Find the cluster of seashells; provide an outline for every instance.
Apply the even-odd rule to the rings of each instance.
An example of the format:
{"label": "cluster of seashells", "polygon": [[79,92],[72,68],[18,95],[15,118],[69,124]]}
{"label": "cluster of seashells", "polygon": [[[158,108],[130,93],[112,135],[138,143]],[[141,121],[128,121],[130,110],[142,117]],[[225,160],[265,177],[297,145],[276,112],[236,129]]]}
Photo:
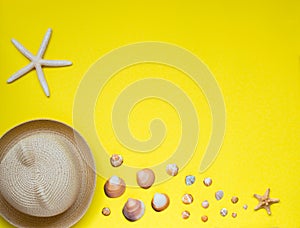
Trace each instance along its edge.
{"label": "cluster of seashells", "polygon": [[[128,198],[128,199],[124,205],[122,212],[125,218],[129,221],[136,221],[141,218],[144,214],[145,210],[145,204],[140,200],[132,198]],[[123,195],[126,189],[126,185],[124,180],[117,176],[112,176],[105,182],[104,187],[104,191],[107,197],[111,198],[115,198],[119,197]],[[136,179],[137,183],[141,188],[146,189],[150,188],[154,184],[155,180],[155,174],[152,169],[147,168],[139,170],[136,174]],[[152,207],[155,211],[160,212],[164,210],[169,206],[170,202],[168,195],[161,193],[155,193],[152,199],[151,203]],[[113,167],[118,167],[122,165],[123,161],[123,157],[118,154],[113,154],[110,158],[110,162]],[[171,176],[177,176],[179,168],[176,164],[169,164],[166,168],[166,173]],[[107,216],[111,213],[109,208],[105,207],[102,211],[103,215]]]}
{"label": "cluster of seashells", "polygon": [[[138,199],[128,198],[126,202],[123,207],[122,212],[124,216],[127,220],[132,222],[140,219],[144,215],[145,211],[145,206],[144,202]],[[107,197],[111,198],[115,198],[119,197],[123,195],[126,189],[126,185],[124,180],[117,176],[112,176],[105,182],[104,187],[104,191]],[[155,180],[155,174],[152,170],[148,168],[140,169],[136,174],[136,181],[139,186],[144,189],[148,189],[154,184]],[[167,194],[163,193],[155,193],[150,204],[155,211],[160,212],[166,209],[170,205],[170,200]],[[123,161],[123,157],[118,154],[113,154],[110,159],[110,162],[113,167],[118,167],[122,165]],[[179,169],[176,164],[168,164],[166,167],[166,173],[171,176],[177,176]],[[192,203],[194,199],[192,195],[186,192],[182,197],[182,202],[187,205]],[[185,180],[186,186],[193,185],[196,180],[195,176],[191,175],[186,175]],[[216,200],[220,200],[224,197],[224,193],[221,189],[215,192],[215,196]],[[207,187],[212,186],[212,180],[209,176],[203,179],[203,184]],[[182,212],[182,218],[187,220],[190,216],[190,212],[186,210]],[[106,216],[110,215],[111,212],[109,208],[103,207],[102,214]],[[206,210],[209,206],[209,202],[205,199],[200,205]],[[228,211],[225,207],[220,210],[220,214],[225,217],[228,213]],[[238,196],[233,196],[230,201],[235,205],[239,200]],[[200,219],[204,222],[208,221],[208,215],[203,215]],[[231,216],[234,218],[238,215],[234,211]],[[247,205],[242,206],[246,211]]]}

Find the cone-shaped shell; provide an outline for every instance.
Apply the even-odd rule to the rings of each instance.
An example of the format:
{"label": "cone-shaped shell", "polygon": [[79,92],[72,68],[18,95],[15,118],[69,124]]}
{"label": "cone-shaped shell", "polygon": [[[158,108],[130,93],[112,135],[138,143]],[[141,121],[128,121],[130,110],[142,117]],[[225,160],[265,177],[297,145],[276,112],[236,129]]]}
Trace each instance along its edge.
{"label": "cone-shaped shell", "polygon": [[141,218],[144,215],[145,207],[144,203],[140,200],[129,198],[125,204],[123,208],[123,214],[127,220],[132,221],[132,222],[137,220]]}

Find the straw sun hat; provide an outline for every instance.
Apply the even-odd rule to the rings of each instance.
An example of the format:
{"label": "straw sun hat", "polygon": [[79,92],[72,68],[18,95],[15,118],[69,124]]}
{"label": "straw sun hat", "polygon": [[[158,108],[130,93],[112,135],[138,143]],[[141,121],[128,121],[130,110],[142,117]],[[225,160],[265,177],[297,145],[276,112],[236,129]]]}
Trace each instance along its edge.
{"label": "straw sun hat", "polygon": [[89,207],[95,188],[95,182],[96,178],[94,161],[90,149],[82,137],[72,128],[64,124],[50,120],[34,120],[36,121],[27,122],[20,125],[7,132],[0,140],[0,212],[1,216],[14,226],[21,227],[70,227],[79,221]]}

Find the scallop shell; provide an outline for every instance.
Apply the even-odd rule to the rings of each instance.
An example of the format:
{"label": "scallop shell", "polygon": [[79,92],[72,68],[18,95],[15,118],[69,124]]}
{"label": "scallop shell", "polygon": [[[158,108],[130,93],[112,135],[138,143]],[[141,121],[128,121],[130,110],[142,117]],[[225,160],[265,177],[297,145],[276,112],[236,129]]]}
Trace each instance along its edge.
{"label": "scallop shell", "polygon": [[145,189],[150,188],[154,182],[155,180],[155,175],[153,171],[150,169],[146,168],[137,172],[136,177],[137,182],[139,186]]}
{"label": "scallop shell", "polygon": [[143,202],[140,200],[129,198],[125,204],[123,208],[123,214],[127,220],[132,221],[132,222],[137,220],[141,218],[144,214],[145,210],[145,206]]}
{"label": "scallop shell", "polygon": [[110,159],[110,162],[113,167],[119,167],[123,162],[123,157],[121,155],[117,154],[113,154]]}
{"label": "scallop shell", "polygon": [[164,210],[168,207],[170,202],[169,198],[166,194],[160,193],[156,193],[153,198],[151,204],[152,202],[152,206],[154,210],[159,212]]}
{"label": "scallop shell", "polygon": [[124,180],[117,176],[113,176],[108,180],[107,180],[104,186],[104,190],[106,195],[111,198],[115,198],[120,196],[125,192],[126,186]]}
{"label": "scallop shell", "polygon": [[102,210],[102,214],[105,216],[109,216],[111,213],[110,209],[108,207],[104,207]]}
{"label": "scallop shell", "polygon": [[225,193],[221,190],[220,190],[215,193],[215,197],[217,200],[221,200],[223,198],[224,194]]}
{"label": "scallop shell", "polygon": [[176,164],[168,164],[166,168],[166,171],[168,175],[172,176],[176,176],[178,173],[179,168],[178,167]]}

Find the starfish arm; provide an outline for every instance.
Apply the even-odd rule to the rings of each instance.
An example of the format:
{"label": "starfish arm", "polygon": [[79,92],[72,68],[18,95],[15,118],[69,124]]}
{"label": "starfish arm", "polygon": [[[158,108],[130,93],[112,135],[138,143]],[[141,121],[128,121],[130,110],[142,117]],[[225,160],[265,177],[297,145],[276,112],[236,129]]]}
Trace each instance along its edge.
{"label": "starfish arm", "polygon": [[269,216],[270,214],[271,216],[271,211],[269,206],[264,206],[264,207],[266,210]]}
{"label": "starfish arm", "polygon": [[260,203],[253,209],[256,210],[257,210],[261,208],[262,207],[262,203]]}
{"label": "starfish arm", "polygon": [[263,197],[257,194],[252,195],[257,199],[259,200],[263,199],[261,198]]}
{"label": "starfish arm", "polygon": [[38,63],[35,67],[37,72],[38,78],[46,96],[49,97],[50,95],[49,88],[45,78],[44,75],[43,71],[40,65]]}
{"label": "starfish arm", "polygon": [[35,57],[31,52],[26,49],[23,45],[16,40],[14,39],[11,40],[15,47],[26,57],[30,60],[32,61]]}
{"label": "starfish arm", "polygon": [[270,203],[277,203],[281,200],[278,199],[269,199]]}
{"label": "starfish arm", "polygon": [[34,68],[34,64],[32,63],[29,64],[18,71],[11,76],[7,81],[7,83],[10,83],[21,77],[30,71]]}
{"label": "starfish arm", "polygon": [[264,196],[264,197],[269,198],[270,192],[270,188],[268,188],[265,193]]}
{"label": "starfish arm", "polygon": [[63,60],[46,60],[42,59],[41,61],[40,59],[40,64],[44,66],[54,67],[67,66],[72,65],[72,62],[71,61]]}
{"label": "starfish arm", "polygon": [[52,30],[49,28],[46,33],[43,40],[38,52],[37,56],[38,58],[42,58],[46,50],[51,36]]}

